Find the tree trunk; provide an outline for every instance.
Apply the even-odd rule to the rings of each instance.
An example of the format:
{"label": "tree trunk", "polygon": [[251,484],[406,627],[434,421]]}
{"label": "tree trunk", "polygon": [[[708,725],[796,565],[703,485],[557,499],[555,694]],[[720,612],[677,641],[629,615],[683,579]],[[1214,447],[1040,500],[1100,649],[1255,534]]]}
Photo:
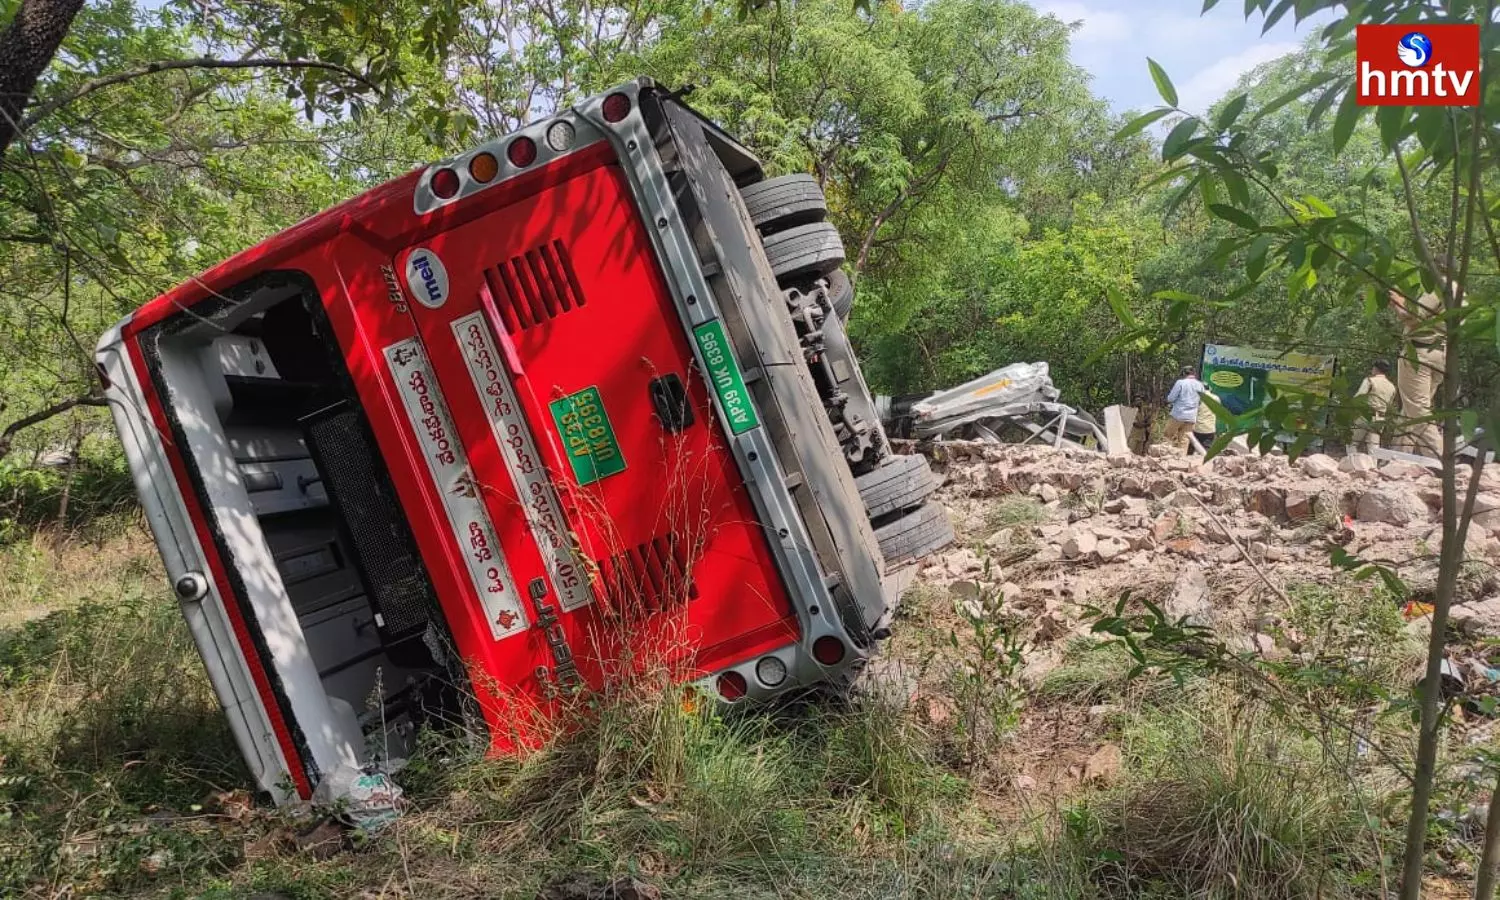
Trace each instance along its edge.
{"label": "tree trunk", "polygon": [[1490,804],[1486,820],[1484,845],[1477,878],[1474,896],[1475,900],[1493,900],[1497,878],[1500,874],[1500,780],[1497,780],[1497,786],[1490,799]]}
{"label": "tree trunk", "polygon": [[50,63],[83,4],[83,0],[22,0],[13,18],[0,35],[0,158],[19,134],[19,126],[39,77]]}

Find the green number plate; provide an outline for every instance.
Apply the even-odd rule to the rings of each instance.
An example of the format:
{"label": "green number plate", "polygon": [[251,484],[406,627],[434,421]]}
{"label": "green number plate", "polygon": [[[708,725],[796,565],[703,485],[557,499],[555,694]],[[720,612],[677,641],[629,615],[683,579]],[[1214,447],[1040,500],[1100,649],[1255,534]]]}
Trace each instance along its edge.
{"label": "green number plate", "polygon": [[625,470],[626,466],[620,448],[596,387],[591,387],[552,402],[549,407],[577,481],[581,485],[587,485]]}
{"label": "green number plate", "polygon": [[716,320],[695,327],[694,334],[708,368],[709,377],[727,416],[731,433],[738,435],[759,425],[758,417],[753,407],[740,370],[731,353],[729,342],[720,321]]}

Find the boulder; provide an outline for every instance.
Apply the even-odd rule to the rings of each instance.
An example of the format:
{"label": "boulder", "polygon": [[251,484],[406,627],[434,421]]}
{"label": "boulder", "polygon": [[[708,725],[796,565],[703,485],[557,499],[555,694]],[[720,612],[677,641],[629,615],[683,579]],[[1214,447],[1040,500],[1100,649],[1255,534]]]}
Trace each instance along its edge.
{"label": "boulder", "polygon": [[1345,457],[1338,467],[1339,471],[1346,473],[1360,473],[1376,471],[1378,464],[1374,457],[1363,453],[1352,453]]}
{"label": "boulder", "polygon": [[1061,551],[1064,558],[1069,559],[1085,559],[1090,557],[1096,552],[1098,540],[1094,533],[1087,529],[1076,529],[1065,537],[1061,545]]}
{"label": "boulder", "polygon": [[1151,527],[1151,536],[1156,543],[1162,543],[1177,534],[1182,520],[1178,513],[1169,511],[1157,518]]}
{"label": "boulder", "polygon": [[1174,479],[1166,478],[1156,478],[1151,481],[1148,488],[1150,495],[1159,499],[1164,498],[1173,493],[1177,490],[1177,483]]}
{"label": "boulder", "polygon": [[1250,511],[1258,513],[1269,518],[1277,518],[1285,513],[1285,495],[1282,489],[1268,486],[1256,489],[1248,496],[1247,507]]}
{"label": "boulder", "polygon": [[1340,464],[1329,456],[1322,454],[1310,454],[1301,457],[1297,463],[1298,467],[1305,476],[1316,479],[1323,479],[1336,477],[1340,469]]}
{"label": "boulder", "polygon": [[1123,755],[1120,747],[1115,744],[1106,744],[1089,757],[1084,767],[1084,780],[1102,785],[1109,785],[1118,779],[1123,766]]}
{"label": "boulder", "polygon": [[1162,502],[1165,506],[1180,509],[1195,508],[1199,505],[1189,490],[1184,488],[1173,491],[1164,498]]}
{"label": "boulder", "polygon": [[1379,473],[1384,479],[1397,481],[1408,480],[1419,480],[1428,476],[1429,472],[1424,466],[1403,460],[1388,460],[1378,468]]}
{"label": "boulder", "polygon": [[1359,500],[1356,517],[1362,521],[1379,522],[1400,526],[1428,521],[1429,513],[1428,507],[1419,494],[1405,487],[1393,484],[1385,484],[1366,492]]}
{"label": "boulder", "polygon": [[1455,606],[1451,609],[1450,617],[1453,625],[1468,634],[1477,637],[1500,637],[1500,595]]}
{"label": "boulder", "polygon": [[1209,595],[1209,588],[1203,571],[1198,565],[1187,565],[1181,569],[1175,581],[1170,595],[1161,609],[1173,621],[1185,619],[1190,625],[1207,626],[1212,622],[1213,610]]}
{"label": "boulder", "polygon": [[1145,482],[1138,474],[1127,474],[1120,479],[1117,486],[1119,492],[1128,496],[1143,497],[1149,495]]}
{"label": "boulder", "polygon": [[1313,499],[1307,492],[1299,490],[1288,490],[1284,497],[1284,510],[1287,518],[1293,522],[1300,522],[1311,518],[1313,514]]}
{"label": "boulder", "polygon": [[1115,559],[1131,549],[1130,541],[1114,537],[1108,537],[1098,541],[1096,551],[1098,558],[1102,561],[1109,561]]}

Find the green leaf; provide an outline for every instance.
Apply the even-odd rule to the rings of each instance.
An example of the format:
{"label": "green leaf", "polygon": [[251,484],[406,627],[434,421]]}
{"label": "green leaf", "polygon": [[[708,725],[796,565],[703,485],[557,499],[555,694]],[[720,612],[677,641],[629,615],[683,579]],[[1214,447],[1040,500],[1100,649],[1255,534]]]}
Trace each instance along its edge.
{"label": "green leaf", "polygon": [[1148,58],[1148,65],[1151,75],[1159,94],[1168,106],[1174,107],[1178,105],[1178,94],[1166,72],[1155,60]]}
{"label": "green leaf", "polygon": [[1357,91],[1350,85],[1345,92],[1344,97],[1335,116],[1332,132],[1333,149],[1335,154],[1342,152],[1350,139],[1359,119],[1368,108],[1357,104]]}
{"label": "green leaf", "polygon": [[1270,235],[1262,234],[1255,239],[1251,246],[1247,257],[1246,266],[1247,277],[1253,281],[1258,280],[1264,272],[1267,257],[1272,239]]}
{"label": "green leaf", "polygon": [[1191,303],[1195,303],[1202,302],[1202,297],[1196,294],[1175,290],[1163,290],[1155,292],[1152,296],[1157,299]]}
{"label": "green leaf", "polygon": [[1139,324],[1130,308],[1127,300],[1118,289],[1109,285],[1106,289],[1107,299],[1114,313],[1121,323],[1132,329],[1139,329]]}
{"label": "green leaf", "polygon": [[1316,213],[1319,218],[1336,218],[1337,214],[1331,206],[1321,199],[1312,195],[1303,195],[1301,200],[1311,212]]}
{"label": "green leaf", "polygon": [[1250,194],[1247,182],[1239,172],[1233,169],[1223,169],[1220,174],[1229,192],[1232,201],[1242,207],[1248,207],[1250,203]]}
{"label": "green leaf", "polygon": [[1260,226],[1253,216],[1244,211],[1229,205],[1220,203],[1214,203],[1209,206],[1210,212],[1218,217],[1248,230],[1258,230]]}
{"label": "green leaf", "polygon": [[1162,107],[1136,117],[1127,123],[1117,131],[1111,140],[1117,142],[1130,137],[1142,131],[1152,124],[1173,112],[1172,108]]}
{"label": "green leaf", "polygon": [[1311,130],[1319,126],[1324,115],[1337,97],[1342,85],[1336,83],[1331,85],[1322,92],[1310,108],[1306,121],[1307,128]]}
{"label": "green leaf", "polygon": [[1210,10],[1216,6],[1219,0],[1204,0],[1203,6],[1201,10],[1200,14],[1209,12]]}
{"label": "green leaf", "polygon": [[1248,94],[1240,94],[1229,101],[1220,111],[1215,120],[1217,130],[1222,131],[1226,130],[1234,123],[1245,108],[1248,101]]}
{"label": "green leaf", "polygon": [[1299,84],[1274,98],[1268,103],[1258,108],[1251,120],[1252,124],[1260,121],[1269,115],[1306,95],[1321,85],[1337,77],[1335,73],[1323,73]]}
{"label": "green leaf", "polygon": [[1403,136],[1403,132],[1408,123],[1408,108],[1403,106],[1381,106],[1376,113],[1376,121],[1379,128],[1382,144],[1389,150],[1395,149]]}
{"label": "green leaf", "polygon": [[1188,117],[1174,126],[1165,139],[1162,146],[1162,157],[1164,161],[1171,161],[1181,156],[1185,151],[1186,146],[1191,140],[1199,124],[1199,120],[1194,117]]}
{"label": "green leaf", "polygon": [[1281,0],[1266,16],[1263,24],[1262,35],[1268,33],[1291,8],[1293,4],[1293,0]]}

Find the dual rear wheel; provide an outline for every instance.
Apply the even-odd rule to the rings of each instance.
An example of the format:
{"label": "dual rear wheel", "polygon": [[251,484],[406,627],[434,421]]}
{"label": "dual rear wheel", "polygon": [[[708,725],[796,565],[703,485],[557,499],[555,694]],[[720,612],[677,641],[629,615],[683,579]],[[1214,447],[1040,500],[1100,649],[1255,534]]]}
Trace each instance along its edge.
{"label": "dual rear wheel", "polygon": [[873,400],[859,373],[842,328],[852,306],[855,289],[842,267],[847,255],[835,225],[827,221],[827,204],[822,190],[813,175],[798,174],[769,179],[743,188],[741,194],[752,221],[760,234],[767,259],[790,306],[815,300],[825,316],[821,329],[811,330],[796,317],[807,358],[852,470],[883,555],[889,564],[900,566],[951,544],[955,536],[945,509],[931,498],[941,481],[923,456],[892,454],[879,428]]}

